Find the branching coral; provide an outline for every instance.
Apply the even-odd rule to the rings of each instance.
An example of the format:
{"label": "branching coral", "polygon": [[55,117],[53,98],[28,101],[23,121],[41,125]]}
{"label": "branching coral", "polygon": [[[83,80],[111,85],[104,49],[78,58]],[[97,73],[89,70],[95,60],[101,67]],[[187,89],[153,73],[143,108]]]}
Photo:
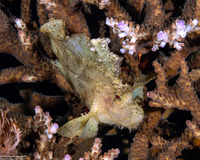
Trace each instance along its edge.
{"label": "branching coral", "polygon": [[2,109],[0,109],[0,155],[14,155],[18,153],[16,148],[19,143],[21,140],[21,132],[17,125],[11,118],[7,118],[5,111]]}
{"label": "branching coral", "polygon": [[65,22],[65,24],[67,31],[74,33],[86,33],[89,37],[89,31],[84,17],[80,10],[76,10],[75,7],[79,1],[75,0],[74,2],[70,1],[62,1],[44,0],[38,0],[39,5],[40,4],[44,4],[49,12],[48,14],[49,18],[63,19]]}
{"label": "branching coral", "polygon": [[[178,157],[184,158],[184,156],[189,149],[193,155],[197,150],[200,134],[199,105],[199,72],[199,20],[199,0],[145,0],[54,0],[21,0],[21,7],[17,0],[1,0],[0,5],[0,67],[0,97],[1,113],[0,117],[1,123],[5,127],[1,128],[1,154],[13,154],[26,155],[26,159],[71,159],[71,157],[86,159],[118,159],[142,159],[174,159]],[[106,126],[99,126],[100,130],[95,132],[102,140],[102,148],[100,139],[96,138],[91,152],[87,152],[92,146],[92,140],[84,140],[79,137],[70,138],[63,138],[56,133],[58,126],[83,115],[87,116],[92,110],[83,96],[93,90],[86,87],[85,94],[79,94],[83,84],[75,85],[69,81],[68,76],[63,74],[65,69],[59,64],[55,53],[55,45],[51,48],[52,40],[39,31],[40,27],[48,22],[51,18],[63,20],[65,25],[64,32],[57,35],[58,43],[66,43],[63,38],[71,41],[70,37],[76,37],[82,35],[88,35],[85,39],[91,42],[86,44],[81,40],[81,47],[73,46],[75,42],[63,49],[75,52],[73,48],[80,49],[87,48],[90,58],[97,54],[106,51],[106,56],[101,54],[101,58],[95,59],[98,64],[104,63],[110,70],[99,65],[91,69],[89,64],[81,71],[82,75],[91,71],[104,70],[106,74],[97,74],[92,82],[105,84],[101,78],[112,71],[120,83],[116,83],[116,79],[111,81],[117,87],[128,86],[127,90],[130,94],[126,98],[114,92],[114,101],[122,102],[122,98],[132,100],[144,109],[144,118],[142,122],[134,132],[129,132],[125,130],[116,130],[111,136]],[[116,125],[128,123],[135,118],[130,116],[130,108],[122,107],[120,112],[114,108],[109,108],[110,116],[102,112],[97,112],[103,122]],[[101,92],[97,97],[101,105],[104,99],[107,105],[110,101],[100,97],[110,97]],[[103,151],[112,148],[118,148],[122,151],[112,149],[106,154],[100,156],[100,146]],[[70,73],[77,73],[80,68],[80,60]],[[120,61],[110,61],[110,55],[118,56]],[[116,143],[105,142],[113,137],[117,137]],[[129,150],[123,148],[124,143],[129,144],[133,142]],[[110,117],[115,117],[115,123],[106,120]],[[14,62],[8,62],[10,57],[15,57]],[[33,116],[35,106],[43,106],[35,108],[37,113]],[[71,66],[70,59],[66,65]],[[155,81],[151,79],[156,73]],[[174,115],[180,117],[172,120]],[[59,37],[67,33],[67,37]],[[122,139],[123,145],[118,144]],[[19,91],[21,97],[17,96]],[[12,144],[7,141],[11,139]],[[53,118],[56,124],[52,123]],[[20,10],[15,10],[14,6]],[[5,115],[3,110],[7,110]],[[126,121],[128,116],[130,121]],[[107,147],[108,143],[112,146]],[[58,58],[61,62],[62,58]],[[105,61],[101,61],[102,57]],[[52,115],[49,115],[46,110]]]}
{"label": "branching coral", "polygon": [[[170,151],[171,149],[169,148],[163,153],[158,156],[159,159],[167,158],[171,159],[181,155],[181,150],[179,144],[182,139],[185,146],[186,147],[192,139],[193,135],[197,138],[199,138],[199,132],[198,128],[199,124],[199,109],[200,103],[199,105],[199,100],[195,92],[193,85],[194,80],[198,80],[200,78],[198,73],[200,69],[194,69],[190,72],[188,74],[188,67],[184,59],[180,59],[180,67],[179,76],[176,82],[178,86],[174,88],[170,87],[167,86],[167,77],[165,73],[165,69],[156,61],[155,60],[153,64],[155,68],[155,72],[157,73],[157,81],[156,79],[157,89],[154,91],[148,92],[147,95],[151,100],[149,103],[150,106],[155,107],[162,107],[168,110],[175,108],[182,110],[186,110],[191,111],[191,116],[192,114],[193,118],[192,122],[188,120],[186,121],[186,125],[189,127],[185,129],[184,138],[180,138],[175,142],[169,142],[174,144],[169,144],[166,145],[171,147],[173,146],[174,150]],[[161,144],[165,144],[168,142],[161,142]],[[177,145],[175,146],[173,145],[175,144]]]}
{"label": "branching coral", "polygon": [[[159,87],[157,92],[155,91],[149,92],[148,91],[147,96],[154,100],[150,102],[150,105],[155,107],[159,107],[163,106],[166,109],[177,108],[183,110],[189,110],[195,119],[199,122],[199,115],[198,117],[199,111],[199,100],[196,94],[192,85],[192,82],[190,78],[190,75],[188,72],[188,67],[186,66],[186,62],[182,59],[181,58],[180,64],[180,68],[181,68],[180,72],[180,76],[177,81],[178,87],[179,85],[179,89],[178,91],[172,90],[172,91],[166,88],[166,79],[165,75],[163,75],[164,72],[162,71],[163,69],[155,60],[154,65],[155,66],[157,71],[160,75],[157,76],[161,76],[162,73],[163,81],[161,78],[157,81],[158,87]],[[192,70],[191,75],[194,79],[200,79],[199,74],[192,74],[192,73],[197,72],[198,72],[198,68],[197,70]]]}
{"label": "branching coral", "polygon": [[[95,140],[91,149],[91,152],[88,152],[90,151],[84,153],[84,157],[82,157],[78,160],[106,160],[104,159],[108,160],[112,160],[118,157],[119,152],[120,153],[119,149],[112,149],[107,152],[108,153],[103,153],[105,154],[100,156],[101,152],[100,148],[102,147],[101,140],[100,138],[95,138]],[[71,156],[67,154],[66,156],[65,154],[65,158],[62,159],[64,160],[72,160]]]}

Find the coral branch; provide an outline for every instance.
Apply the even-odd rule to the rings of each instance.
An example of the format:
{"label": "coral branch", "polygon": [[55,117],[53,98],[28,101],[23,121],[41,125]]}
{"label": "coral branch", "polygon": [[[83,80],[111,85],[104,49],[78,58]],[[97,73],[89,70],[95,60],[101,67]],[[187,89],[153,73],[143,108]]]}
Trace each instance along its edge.
{"label": "coral branch", "polygon": [[85,33],[89,36],[90,35],[85,19],[83,15],[80,11],[75,10],[73,5],[74,5],[73,3],[67,0],[64,6],[61,2],[57,1],[49,0],[39,0],[37,1],[41,4],[45,4],[46,8],[49,12],[48,17],[49,15],[49,18],[63,19],[65,22],[65,26],[68,31],[74,33]]}
{"label": "coral branch", "polygon": [[13,120],[6,117],[6,112],[5,114],[4,110],[0,109],[0,155],[13,155],[17,154],[17,150],[16,148],[20,141],[21,141],[20,136],[21,138],[21,132],[17,125],[16,124]]}

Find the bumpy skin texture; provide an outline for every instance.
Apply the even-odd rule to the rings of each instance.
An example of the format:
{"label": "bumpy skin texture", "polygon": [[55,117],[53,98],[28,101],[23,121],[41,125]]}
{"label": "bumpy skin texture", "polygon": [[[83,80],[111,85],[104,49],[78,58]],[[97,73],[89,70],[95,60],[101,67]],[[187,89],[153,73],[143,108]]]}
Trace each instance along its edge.
{"label": "bumpy skin texture", "polygon": [[126,84],[122,84],[122,81],[118,78],[119,72],[119,66],[121,59],[116,55],[109,51],[108,44],[106,39],[95,39],[91,40],[83,34],[77,34],[70,37],[65,37],[64,24],[63,20],[50,20],[50,22],[45,24],[41,27],[41,32],[46,33],[50,37],[52,48],[59,61],[53,62],[62,72],[75,91],[79,94],[84,103],[90,108],[90,112],[86,115],[80,117],[70,121],[64,125],[59,130],[59,134],[66,137],[80,136],[84,138],[94,137],[97,133],[98,129],[98,124],[101,123],[115,125],[119,127],[126,127],[131,130],[136,129],[139,124],[143,120],[144,114],[143,110],[138,103],[137,98],[133,100],[132,93],[132,87]]}

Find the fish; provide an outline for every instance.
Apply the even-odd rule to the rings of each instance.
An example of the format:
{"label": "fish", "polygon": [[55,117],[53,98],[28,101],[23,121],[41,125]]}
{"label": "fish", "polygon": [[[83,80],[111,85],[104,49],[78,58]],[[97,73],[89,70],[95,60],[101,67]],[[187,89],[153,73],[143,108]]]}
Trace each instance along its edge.
{"label": "fish", "polygon": [[[98,132],[98,124],[104,124],[113,125],[122,128],[127,128],[130,130],[136,129],[144,119],[144,112],[141,103],[141,99],[143,96],[143,92],[141,88],[143,88],[144,84],[133,86],[127,84],[123,84],[121,79],[119,77],[122,58],[110,51],[109,46],[110,38],[101,38],[91,39],[84,34],[75,34],[68,36],[65,33],[65,24],[63,20],[54,19],[50,19],[50,21],[41,26],[40,31],[46,34],[50,39],[52,49],[58,60],[51,62],[57,67],[58,67],[72,87],[89,109],[88,113],[79,117],[69,121],[58,129],[58,134],[64,137],[69,137],[71,138],[77,136],[85,139],[95,137]],[[134,99],[133,96],[133,90],[134,94]]]}

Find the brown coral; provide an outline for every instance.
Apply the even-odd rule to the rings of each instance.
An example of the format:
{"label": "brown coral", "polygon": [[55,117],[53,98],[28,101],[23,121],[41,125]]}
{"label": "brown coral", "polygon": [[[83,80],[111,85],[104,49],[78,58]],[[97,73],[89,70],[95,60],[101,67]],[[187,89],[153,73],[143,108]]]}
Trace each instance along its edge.
{"label": "brown coral", "polygon": [[[197,152],[200,128],[199,111],[199,61],[199,31],[189,34],[184,41],[185,45],[181,51],[175,51],[170,47],[161,48],[155,53],[151,53],[151,48],[159,30],[171,29],[170,27],[175,18],[176,19],[187,21],[190,19],[199,19],[199,0],[188,0],[184,1],[178,0],[158,0],[154,1],[150,0],[118,0],[53,0],[39,1],[21,0],[21,7],[17,0],[2,0],[0,3],[0,57],[1,64],[0,79],[1,88],[0,96],[6,98],[0,98],[1,109],[9,109],[8,115],[1,111],[0,119],[7,127],[0,131],[7,132],[12,136],[12,144],[4,141],[5,135],[1,135],[1,151],[7,150],[5,142],[9,144],[11,149],[17,140],[15,131],[21,130],[21,142],[17,149],[13,149],[9,154],[26,154],[29,159],[34,157],[33,153],[38,152],[35,156],[41,155],[44,157],[63,159],[65,154],[75,155],[79,158],[76,153],[90,150],[91,144],[87,141],[63,138],[57,136],[49,144],[45,135],[43,125],[37,129],[37,132],[33,132],[33,125],[31,115],[35,106],[40,105],[50,112],[55,121],[62,125],[67,119],[69,120],[80,116],[81,113],[87,113],[88,109],[80,100],[78,96],[72,89],[60,70],[54,64],[55,56],[50,46],[50,40],[43,34],[39,33],[40,26],[47,22],[51,17],[64,19],[66,24],[66,31],[68,35],[85,32],[93,38],[99,35],[103,38],[108,36],[111,40],[110,47],[113,52],[124,58],[121,68],[123,82],[134,85],[136,81],[145,80],[139,78],[144,71],[144,74],[153,71],[140,67],[147,63],[151,64],[151,58],[157,60],[152,64],[155,68],[156,80],[147,84],[148,95],[151,100],[149,104],[154,107],[150,109],[146,102],[140,101],[145,104],[145,112],[146,118],[137,131],[129,133],[123,131],[122,137],[127,137],[131,135],[129,142],[133,138],[133,143],[130,149],[129,159],[175,159],[178,155],[184,157],[183,149],[187,150],[189,148],[191,153],[194,154],[193,146]],[[117,19],[118,22],[125,20],[134,27],[137,22],[142,29],[140,33],[151,33],[151,35],[141,39],[137,45],[135,55],[121,54],[120,50],[122,43],[125,39],[119,40],[118,35],[115,33],[104,24],[106,17]],[[181,115],[177,121],[179,122],[185,120],[182,125],[182,133],[176,134],[173,138],[173,133],[168,127],[177,123],[169,121],[171,116],[177,113],[177,109],[190,111],[186,113],[192,118],[187,118]],[[20,18],[26,27],[22,29],[14,27],[16,17]],[[104,139],[106,127],[102,126],[99,135]],[[8,61],[10,57],[16,57],[17,65]],[[124,154],[122,149],[118,159],[127,159],[121,158]],[[159,126],[163,121],[170,126]],[[2,59],[8,56],[2,53],[11,54],[7,60]],[[49,145],[45,151],[44,144]],[[59,111],[64,118],[57,114]],[[13,10],[14,7],[19,8],[19,10]],[[102,26],[97,27],[100,21]],[[167,130],[168,135],[165,135],[165,130]],[[19,92],[23,99],[19,98]],[[90,145],[84,145],[85,141]],[[16,120],[11,122],[10,118]],[[119,135],[119,130],[115,134]],[[87,152],[88,156],[92,152]],[[102,148],[106,147],[105,143]],[[87,8],[90,12],[86,11]]]}
{"label": "brown coral", "polygon": [[21,132],[17,125],[11,118],[7,118],[4,110],[0,109],[0,155],[16,155],[18,152],[16,148],[17,146],[21,140]]}

